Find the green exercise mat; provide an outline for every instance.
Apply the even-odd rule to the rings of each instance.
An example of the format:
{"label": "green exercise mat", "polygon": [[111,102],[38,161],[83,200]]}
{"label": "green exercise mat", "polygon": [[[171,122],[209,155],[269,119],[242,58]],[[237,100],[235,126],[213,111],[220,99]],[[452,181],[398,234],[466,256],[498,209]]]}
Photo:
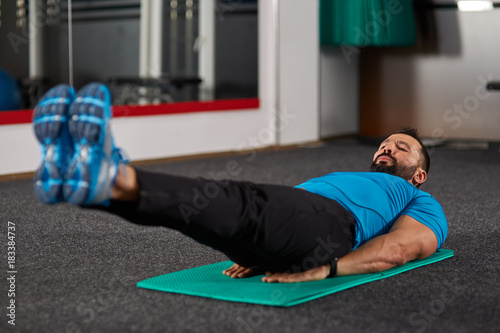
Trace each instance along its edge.
{"label": "green exercise mat", "polygon": [[325,279],[320,281],[295,283],[265,283],[261,281],[262,275],[247,278],[233,279],[223,274],[223,270],[228,268],[234,263],[227,261],[171,273],[147,279],[137,283],[138,287],[168,292],[199,296],[228,301],[261,304],[266,305],[287,307],[299,304],[362,284],[392,276],[415,268],[433,263],[454,256],[454,251],[447,249],[441,249],[431,256],[421,260],[412,261],[401,266],[377,273],[346,276]]}

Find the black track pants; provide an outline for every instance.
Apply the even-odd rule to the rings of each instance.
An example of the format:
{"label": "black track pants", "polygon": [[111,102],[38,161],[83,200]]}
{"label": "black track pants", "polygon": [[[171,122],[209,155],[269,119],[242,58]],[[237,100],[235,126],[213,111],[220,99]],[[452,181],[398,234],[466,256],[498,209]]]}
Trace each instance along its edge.
{"label": "black track pants", "polygon": [[135,204],[113,200],[110,206],[98,208],[122,217],[136,224],[162,226],[178,230],[199,242],[225,253],[230,259],[243,266],[256,269],[275,271],[303,271],[322,265],[349,252],[354,241],[355,221],[353,215],[335,201],[304,190],[285,186],[256,184],[249,182],[207,180],[199,178],[195,179],[137,170],[137,175],[140,186],[140,200]]}

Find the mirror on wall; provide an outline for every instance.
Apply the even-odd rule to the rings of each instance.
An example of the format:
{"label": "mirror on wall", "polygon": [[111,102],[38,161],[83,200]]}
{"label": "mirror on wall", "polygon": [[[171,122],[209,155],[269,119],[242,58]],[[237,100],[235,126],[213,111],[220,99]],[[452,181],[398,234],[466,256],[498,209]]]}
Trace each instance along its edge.
{"label": "mirror on wall", "polygon": [[[17,83],[17,104],[0,99],[0,110],[5,109],[31,109],[44,91],[57,84],[72,82],[77,89],[90,82],[97,81],[110,85],[115,105],[132,104],[171,103],[187,101],[244,98],[256,98],[258,91],[258,37],[257,0],[105,0],[17,0],[0,2],[0,86],[9,80],[1,78],[5,75]],[[10,82],[11,90],[16,90],[16,85]],[[10,94],[3,88],[2,95]]]}

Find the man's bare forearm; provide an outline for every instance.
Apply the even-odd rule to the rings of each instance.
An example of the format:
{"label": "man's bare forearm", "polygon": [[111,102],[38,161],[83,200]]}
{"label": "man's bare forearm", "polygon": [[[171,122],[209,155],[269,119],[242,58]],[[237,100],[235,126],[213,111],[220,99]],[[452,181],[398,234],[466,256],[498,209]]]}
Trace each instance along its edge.
{"label": "man's bare forearm", "polygon": [[403,251],[397,243],[393,243],[386,235],[382,235],[366,243],[338,260],[337,265],[337,276],[379,272],[405,263],[406,261],[402,252]]}
{"label": "man's bare forearm", "polygon": [[402,215],[396,222],[388,233],[379,236],[367,242],[358,248],[338,260],[337,267],[337,275],[345,275],[371,273],[381,271],[395,267],[416,259],[422,259],[432,254],[436,251],[438,243],[434,232],[428,227],[422,224],[410,216]]}

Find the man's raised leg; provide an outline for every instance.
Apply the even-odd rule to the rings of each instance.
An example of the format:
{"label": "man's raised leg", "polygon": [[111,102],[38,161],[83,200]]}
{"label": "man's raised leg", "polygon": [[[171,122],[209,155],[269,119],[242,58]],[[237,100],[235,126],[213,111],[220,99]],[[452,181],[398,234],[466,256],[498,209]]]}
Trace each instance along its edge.
{"label": "man's raised leg", "polygon": [[109,90],[103,84],[90,84],[80,90],[69,110],[68,128],[74,144],[74,154],[64,177],[64,200],[77,205],[100,209],[120,216],[137,224],[162,226],[178,230],[197,241],[221,251],[241,266],[278,271],[285,271],[295,266],[301,270],[311,269],[348,252],[352,245],[355,222],[353,216],[337,203],[324,197],[305,191],[288,187],[271,185],[260,185],[248,182],[218,181],[200,178],[196,179],[138,170],[125,164],[119,149],[115,147],[110,129],[111,109]]}

